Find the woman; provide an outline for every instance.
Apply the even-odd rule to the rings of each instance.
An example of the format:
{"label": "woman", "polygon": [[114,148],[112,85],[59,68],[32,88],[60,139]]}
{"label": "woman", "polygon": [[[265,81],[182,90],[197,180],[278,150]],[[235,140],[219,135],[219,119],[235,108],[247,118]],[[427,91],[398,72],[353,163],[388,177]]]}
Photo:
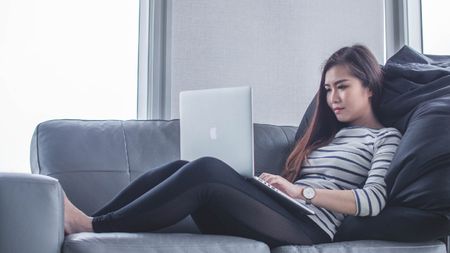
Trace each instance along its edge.
{"label": "woman", "polygon": [[342,48],[333,54],[324,65],[319,90],[316,96],[316,106],[314,115],[309,126],[287,159],[282,176],[263,173],[259,177],[294,198],[306,200],[317,215],[302,215],[280,204],[237,173],[225,163],[215,158],[207,157],[190,162],[176,161],[150,171],[135,180],[104,207],[89,217],[79,210],[65,197],[65,230],[67,234],[85,231],[96,232],[132,232],[153,231],[173,224],[190,215],[203,233],[241,236],[265,242],[271,247],[287,244],[309,244],[330,242],[345,215],[372,216],[377,215],[385,205],[387,197],[384,178],[401,138],[401,134],[397,129],[383,126],[376,117],[382,88],[382,71],[372,53],[363,45]]}

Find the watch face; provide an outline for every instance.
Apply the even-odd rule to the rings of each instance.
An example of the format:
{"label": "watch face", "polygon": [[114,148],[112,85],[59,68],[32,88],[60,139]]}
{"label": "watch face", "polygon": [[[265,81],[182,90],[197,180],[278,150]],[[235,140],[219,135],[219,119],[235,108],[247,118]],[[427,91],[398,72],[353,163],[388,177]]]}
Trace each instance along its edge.
{"label": "watch face", "polygon": [[305,188],[304,187],[303,194],[306,199],[310,199],[314,198],[315,194],[315,190],[313,188],[309,187]]}

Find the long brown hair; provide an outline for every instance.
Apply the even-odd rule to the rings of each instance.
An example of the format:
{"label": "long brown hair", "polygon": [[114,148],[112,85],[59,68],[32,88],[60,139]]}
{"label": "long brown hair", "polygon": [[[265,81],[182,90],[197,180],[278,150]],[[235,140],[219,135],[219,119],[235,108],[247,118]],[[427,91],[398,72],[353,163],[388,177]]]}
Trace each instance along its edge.
{"label": "long brown hair", "polygon": [[314,98],[316,103],[313,116],[303,136],[299,139],[288,157],[281,175],[292,183],[299,177],[302,165],[310,153],[317,148],[327,145],[332,141],[336,133],[342,128],[346,126],[346,123],[338,121],[335,115],[329,107],[326,98],[326,91],[324,87],[326,73],[331,68],[337,65],[341,65],[347,67],[351,75],[361,80],[364,87],[368,87],[372,92],[371,101],[371,105],[375,115],[378,114],[380,100],[382,89],[382,70],[375,57],[368,48],[362,45],[356,44],[350,47],[344,47],[333,53],[325,63],[322,71],[320,85],[319,89]]}

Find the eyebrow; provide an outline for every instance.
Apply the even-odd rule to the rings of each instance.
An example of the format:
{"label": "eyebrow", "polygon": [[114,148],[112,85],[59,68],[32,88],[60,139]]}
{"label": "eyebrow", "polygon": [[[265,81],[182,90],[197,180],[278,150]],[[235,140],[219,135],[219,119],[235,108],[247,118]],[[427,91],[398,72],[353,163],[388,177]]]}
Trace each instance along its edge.
{"label": "eyebrow", "polygon": [[[336,85],[343,82],[348,81],[348,79],[341,79],[339,80],[335,82],[334,81],[334,85]],[[330,86],[330,84],[325,83],[324,86]]]}

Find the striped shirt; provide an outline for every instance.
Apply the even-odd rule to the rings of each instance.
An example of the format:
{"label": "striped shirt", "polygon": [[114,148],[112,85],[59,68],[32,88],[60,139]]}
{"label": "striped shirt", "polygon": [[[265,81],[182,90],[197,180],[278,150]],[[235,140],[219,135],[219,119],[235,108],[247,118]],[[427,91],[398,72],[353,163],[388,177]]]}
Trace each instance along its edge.
{"label": "striped shirt", "polygon": [[[387,199],[385,177],[387,171],[403,135],[396,129],[391,127],[379,129],[375,129],[359,126],[347,126],[338,131],[330,144],[312,151],[303,164],[299,179],[295,183],[303,187],[308,186],[318,189],[347,190],[352,190],[355,197],[356,207],[356,216],[376,216],[384,207]],[[337,229],[346,215],[311,205],[311,207],[317,214],[308,216],[333,239]]]}

